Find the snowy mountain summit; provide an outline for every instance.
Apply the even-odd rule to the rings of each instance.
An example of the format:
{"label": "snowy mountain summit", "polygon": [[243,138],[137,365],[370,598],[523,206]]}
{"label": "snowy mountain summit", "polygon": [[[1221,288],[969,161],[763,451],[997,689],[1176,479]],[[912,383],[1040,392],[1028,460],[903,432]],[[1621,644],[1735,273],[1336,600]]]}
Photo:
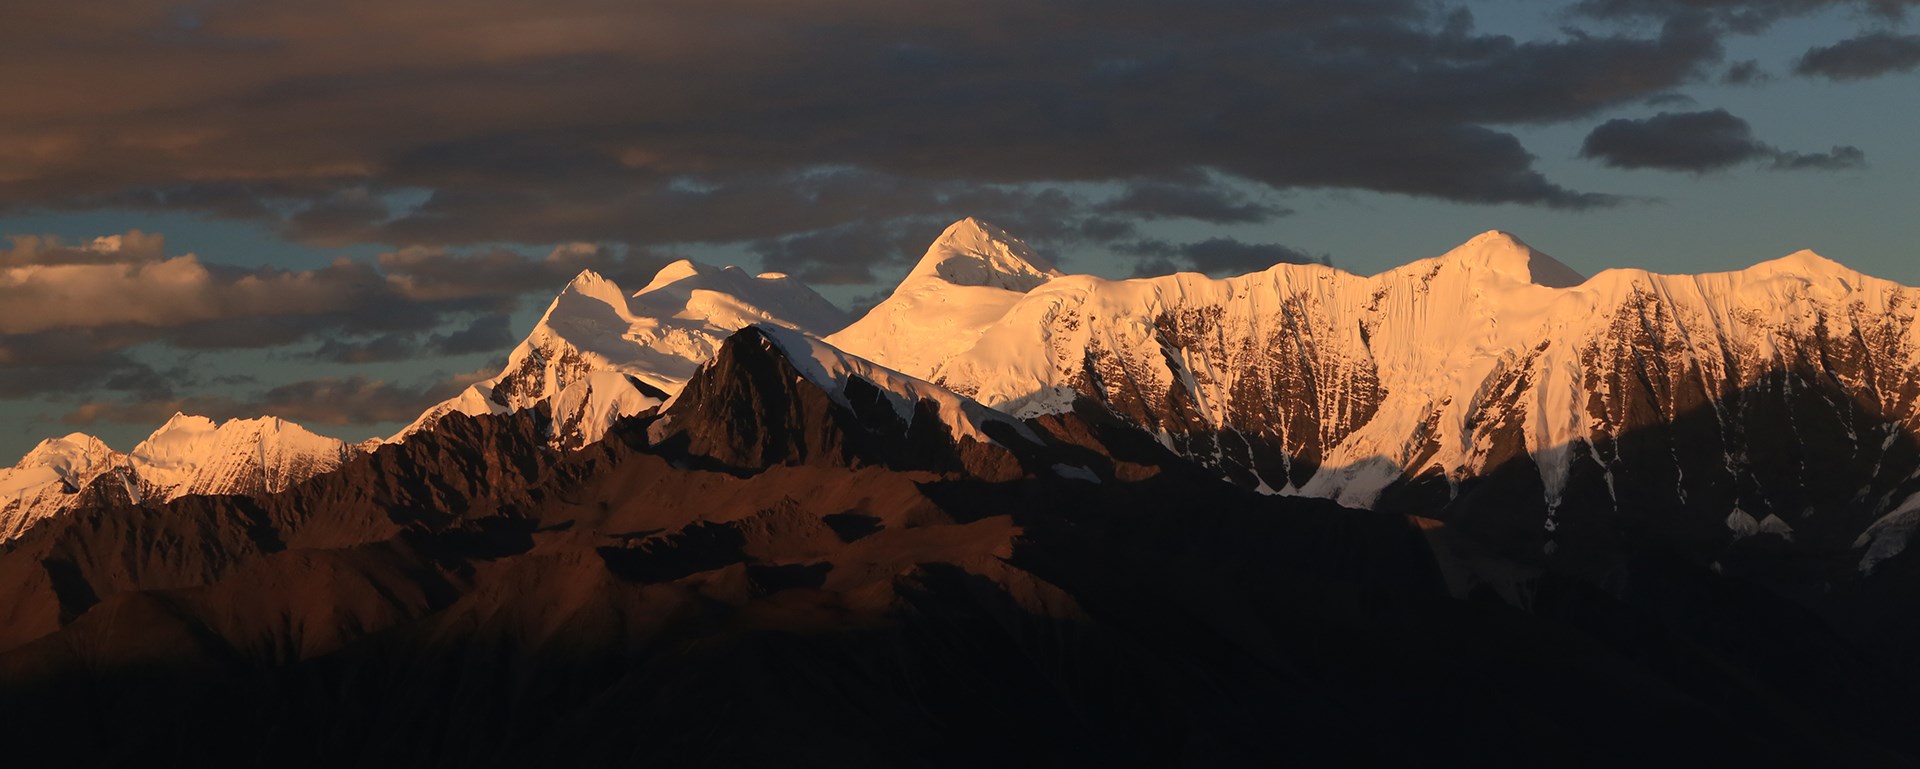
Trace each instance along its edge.
{"label": "snowy mountain summit", "polygon": [[1481,271],[1515,281],[1552,288],[1571,288],[1585,282],[1586,277],[1549,256],[1536,250],[1509,232],[1494,230],[1479,235],[1440,258],[1449,266],[1458,269]]}
{"label": "snowy mountain summit", "polygon": [[576,448],[599,440],[613,421],[652,408],[680,390],[698,366],[713,357],[723,339],[747,325],[762,323],[821,335],[845,325],[845,313],[799,282],[779,272],[751,275],[736,267],[715,267],[681,259],[663,268],[646,286],[630,295],[599,274],[585,270],[562,290],[527,338],[511,352],[507,366],[499,375],[474,385],[456,397],[432,408],[391,440],[402,440],[452,412],[474,415],[512,412],[544,404],[552,409],[555,446]]}
{"label": "snowy mountain summit", "polygon": [[43,441],[12,468],[0,469],[0,541],[11,539],[42,520],[82,507],[164,502],[188,495],[261,494],[283,491],[310,477],[339,468],[357,448],[336,439],[317,435],[300,426],[277,418],[233,419],[218,424],[206,417],[177,414],[128,453],[117,452],[96,437],[79,433]]}
{"label": "snowy mountain summit", "polygon": [[928,379],[950,358],[974,346],[985,329],[1000,319],[1029,292],[1063,275],[1022,241],[988,223],[970,217],[948,227],[890,295],[855,323],[825,339],[828,343],[917,378]]}
{"label": "snowy mountain summit", "polygon": [[[600,440],[614,422],[664,405],[740,330],[751,326],[802,360],[826,360],[885,390],[896,407],[955,396],[996,413],[1038,422],[1088,407],[1106,412],[1190,460],[1250,489],[1444,517],[1497,500],[1502,533],[1517,550],[1550,551],[1569,536],[1616,537],[1625,510],[1705,538],[1824,537],[1867,553],[1867,564],[1898,553],[1920,518],[1920,294],[1804,251],[1733,272],[1679,276],[1617,269],[1586,277],[1506,232],[1490,230],[1443,254],[1363,277],[1320,264],[1285,264],[1223,280],[1192,273],[1122,280],[1063,273],[1024,241],[971,217],[946,228],[887,298],[856,322],[790,276],[677,261],[633,293],[585,271],[563,289],[499,374],[432,408],[391,440],[406,440],[452,412],[482,416],[545,407],[553,448],[574,449]],[[280,484],[270,472],[238,469],[232,447],[161,451],[179,435],[210,435],[210,423],[169,425],[129,458],[78,435],[48,442],[0,480],[5,503],[20,509],[108,494],[120,468],[135,468],[119,497],[220,492],[234,483],[184,479],[259,477],[258,489]],[[332,448],[302,442],[288,457],[323,455]],[[266,438],[248,438],[234,446],[268,446]],[[270,456],[243,467],[277,467]]]}

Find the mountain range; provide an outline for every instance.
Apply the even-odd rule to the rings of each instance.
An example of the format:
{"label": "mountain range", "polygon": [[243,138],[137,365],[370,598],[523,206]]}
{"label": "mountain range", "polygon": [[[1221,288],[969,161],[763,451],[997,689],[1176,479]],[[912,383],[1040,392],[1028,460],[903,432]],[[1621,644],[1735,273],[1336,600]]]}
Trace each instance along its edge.
{"label": "mountain range", "polygon": [[[1919,753],[1901,726],[1919,711],[1904,650],[1919,639],[1920,559],[1905,548],[1920,519],[1920,294],[1803,251],[1737,272],[1683,276],[1614,269],[1587,278],[1502,231],[1371,277],[1300,263],[1221,280],[1193,273],[1125,280],[1065,274],[1013,235],[971,218],[948,227],[890,296],[855,321],[793,278],[676,261],[632,294],[590,271],[567,285],[499,374],[434,407],[392,438],[347,445],[270,417],[224,423],[180,415],[125,455],[82,433],[44,442],[0,479],[0,702],[18,709],[9,731],[65,740],[79,763],[120,764],[161,746],[224,760],[307,747],[299,762],[510,764],[555,755],[677,763],[1259,763],[1281,754],[1312,762],[1500,765],[1566,755],[1592,765],[1679,763],[1900,765]],[[636,743],[607,726],[639,723]]]}

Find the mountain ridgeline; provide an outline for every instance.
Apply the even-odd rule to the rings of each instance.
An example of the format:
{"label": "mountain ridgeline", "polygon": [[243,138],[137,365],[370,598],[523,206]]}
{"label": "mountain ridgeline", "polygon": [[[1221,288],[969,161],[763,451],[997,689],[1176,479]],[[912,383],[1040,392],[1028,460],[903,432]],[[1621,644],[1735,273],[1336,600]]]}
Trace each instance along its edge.
{"label": "mountain ridgeline", "polygon": [[431,409],[393,438],[350,446],[274,422],[177,420],[125,456],[82,434],[46,442],[0,482],[0,738],[88,766],[171,759],[208,763],[489,765],[636,763],[679,765],[1268,765],[1281,758],[1310,764],[1904,766],[1920,755],[1911,645],[1920,641],[1920,555],[1905,547],[1920,518],[1920,367],[1915,290],[1865,276],[1806,252],[1732,273],[1680,277],[1617,269],[1586,278],[1502,232],[1371,278],[1304,264],[1218,280],[1195,274],[1117,281],[1063,273],[1013,236],[971,218],[949,228],[891,296],[854,323],[793,278],[677,262],[634,294],[588,272],[566,287],[500,374]]}

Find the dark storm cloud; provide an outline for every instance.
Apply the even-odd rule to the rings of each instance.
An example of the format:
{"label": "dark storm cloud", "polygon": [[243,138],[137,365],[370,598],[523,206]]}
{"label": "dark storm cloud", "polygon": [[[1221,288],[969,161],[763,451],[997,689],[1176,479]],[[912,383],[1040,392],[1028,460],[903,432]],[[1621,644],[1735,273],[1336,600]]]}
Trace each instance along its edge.
{"label": "dark storm cloud", "polygon": [[466,251],[435,247],[412,247],[381,254],[376,261],[392,287],[407,299],[415,301],[480,300],[514,297],[527,293],[554,293],[584,270],[592,270],[631,290],[646,284],[671,259],[637,249],[623,249],[588,243],[570,243],[551,249],[544,258],[531,259],[518,252],[500,248]]}
{"label": "dark storm cloud", "polygon": [[1771,80],[1771,75],[1763,69],[1757,60],[1748,60],[1736,63],[1730,66],[1721,76],[1721,83],[1728,85],[1750,85],[1762,83]]}
{"label": "dark storm cloud", "polygon": [[1697,100],[1687,94],[1676,92],[1669,92],[1651,95],[1641,102],[1648,106],[1662,107],[1679,106],[1690,106],[1696,104]]}
{"label": "dark storm cloud", "polygon": [[813,232],[756,242],[752,247],[769,270],[788,273],[806,283],[818,285],[851,285],[870,284],[876,281],[875,268],[899,267],[911,264],[947,223],[939,220],[915,219],[857,222]]}
{"label": "dark storm cloud", "polygon": [[1849,39],[1832,45],[1810,49],[1797,62],[1795,70],[1799,75],[1823,77],[1834,80],[1858,80],[1920,69],[1920,35],[1901,35],[1882,32]]}
{"label": "dark storm cloud", "polygon": [[[269,219],[311,243],[380,242],[423,245],[589,240],[645,244],[764,241],[830,229],[854,221],[981,214],[1006,223],[1015,210],[952,210],[967,188],[1175,177],[1206,168],[1256,186],[1365,189],[1482,203],[1512,202],[1569,208],[1609,204],[1613,198],[1564,187],[1536,170],[1532,154],[1501,126],[1577,119],[1686,84],[1720,57],[1715,33],[1696,21],[1678,18],[1656,33],[1582,34],[1532,42],[1474,32],[1470,18],[1417,0],[1050,0],[935,0],[907,5],[869,0],[608,3],[597,0],[444,4],[305,0],[207,5],[192,36],[167,36],[175,4],[134,0],[101,4],[22,0],[34,24],[0,28],[0,206],[153,205]],[[1207,202],[1141,189],[1139,214],[1180,206],[1205,214]],[[1224,216],[1261,216],[1255,204]]]}
{"label": "dark storm cloud", "polygon": [[1122,194],[1101,204],[1098,210],[1113,214],[1129,214],[1151,219],[1166,218],[1183,218],[1217,224],[1261,223],[1292,212],[1283,207],[1252,199],[1244,193],[1201,174],[1192,174],[1177,180],[1143,180],[1130,183]]}
{"label": "dark storm cloud", "polygon": [[1248,243],[1230,238],[1212,238],[1203,241],[1177,245],[1157,240],[1145,240],[1126,245],[1120,250],[1140,257],[1135,269],[1135,277],[1162,275],[1185,270],[1195,271],[1218,277],[1244,274],[1264,270],[1279,264],[1330,263],[1327,257],[1315,257],[1297,249],[1278,244]]}
{"label": "dark storm cloud", "polygon": [[342,363],[364,363],[396,361],[409,359],[420,353],[420,346],[417,336],[413,334],[394,333],[379,335],[364,339],[326,339],[312,352],[312,357],[319,360]]}
{"label": "dark storm cloud", "polygon": [[442,334],[435,334],[427,340],[426,349],[431,355],[458,355],[480,353],[498,353],[512,347],[516,342],[512,335],[508,315],[485,315],[476,318],[465,327]]}
{"label": "dark storm cloud", "polygon": [[159,375],[124,352],[137,346],[163,344],[180,351],[269,348],[325,338],[312,356],[346,364],[501,351],[513,343],[505,315],[530,295],[551,296],[583,269],[595,269],[626,283],[645,283],[665,260],[650,253],[578,243],[562,245],[537,258],[498,248],[473,251],[417,248],[384,254],[372,264],[345,259],[314,269],[243,268],[201,261],[196,255],[168,255],[163,236],[135,231],[73,246],[47,236],[17,236],[0,253],[0,397],[104,389],[137,390]]}
{"label": "dark storm cloud", "polygon": [[1595,128],[1585,139],[1580,156],[1601,161],[1612,168],[1649,169],[1703,173],[1755,161],[1768,161],[1775,170],[1833,170],[1862,167],[1867,159],[1858,148],[1841,146],[1824,153],[1805,153],[1782,150],[1756,139],[1747,121],[1722,110],[1681,113],[1661,113],[1648,119],[1612,119]]}
{"label": "dark storm cloud", "polygon": [[1920,6],[1920,0],[1581,0],[1573,6],[1576,12],[1593,17],[1611,19],[1666,19],[1688,17],[1710,18],[1736,31],[1747,33],[1760,32],[1781,19],[1836,9],[1848,9],[1862,11],[1887,19],[1900,19],[1910,9]]}
{"label": "dark storm cloud", "polygon": [[326,339],[310,355],[315,359],[343,363],[364,363],[408,360],[428,357],[500,352],[511,348],[516,342],[511,333],[508,316],[503,314],[480,315],[464,327],[457,327],[446,332],[427,335],[419,333],[387,333],[359,339]]}
{"label": "dark storm cloud", "polygon": [[54,335],[37,335],[29,338],[0,338],[0,398],[22,398],[48,394],[108,391],[152,394],[168,392],[171,386],[169,375],[122,352],[85,346],[88,340],[64,339]]}
{"label": "dark storm cloud", "polygon": [[147,398],[119,401],[94,401],[82,404],[62,416],[60,421],[72,425],[86,425],[104,422],[145,425],[163,422],[176,412],[203,415],[216,420],[257,417],[265,413],[305,424],[360,425],[413,421],[423,410],[456,394],[485,375],[478,371],[411,384],[397,383],[360,376],[306,380],[274,387],[247,397],[208,396]]}

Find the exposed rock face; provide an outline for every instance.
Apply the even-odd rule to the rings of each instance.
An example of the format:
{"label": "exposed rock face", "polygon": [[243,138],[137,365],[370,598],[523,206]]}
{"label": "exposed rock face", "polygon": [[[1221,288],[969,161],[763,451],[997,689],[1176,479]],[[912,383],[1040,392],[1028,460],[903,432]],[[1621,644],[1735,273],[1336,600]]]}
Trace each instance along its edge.
{"label": "exposed rock face", "polygon": [[[1912,755],[1910,691],[1843,641],[1792,621],[1794,607],[1702,570],[1637,568],[1621,598],[1539,572],[1523,581],[1524,606],[1452,597],[1461,563],[1435,560],[1432,527],[1320,500],[1265,496],[1213,480],[1089,399],[1018,429],[985,410],[948,413],[951,395],[924,389],[904,417],[898,395],[928,386],[761,328],[733,336],[662,413],[615,422],[606,438],[574,452],[551,451],[548,411],[459,416],[286,491],[254,497],[187,497],[161,506],[93,508],[50,522],[0,552],[0,737],[17,750],[55,750],[69,766],[154,762],[456,765],[599,764],[1118,765],[1320,763],[1467,764],[1492,752],[1594,763],[1897,764]],[[1018,456],[1013,470],[967,460],[967,440]],[[1889,573],[1916,560],[1894,555]]]}
{"label": "exposed rock face", "polygon": [[[1770,533],[1819,537],[1817,547],[1861,548],[1868,561],[1899,548],[1920,519],[1915,442],[1920,374],[1915,290],[1860,274],[1806,252],[1733,273],[1681,277],[1614,269],[1588,280],[1504,233],[1494,231],[1444,255],[1366,278],[1315,265],[1289,265],[1222,281],[1189,274],[1123,281],[1071,275],[1026,285],[1000,317],[971,332],[978,340],[934,363],[906,358],[902,370],[1021,417],[1060,412],[1085,397],[1157,436],[1170,448],[1244,486],[1495,525],[1486,515],[1497,509],[1500,542],[1539,557],[1564,551],[1569,537],[1614,546],[1643,520],[1658,520],[1697,553],[1716,552],[1737,535],[1726,521],[1743,515],[1776,521]],[[843,333],[847,350],[895,366],[886,348]]]}
{"label": "exposed rock face", "polygon": [[759,323],[797,329],[818,335],[837,330],[846,323],[845,314],[801,283],[779,273],[751,275],[735,267],[716,267],[681,259],[663,268],[648,285],[630,295],[614,283],[591,271],[583,272],[563,289],[526,339],[512,351],[503,372],[430,409],[392,440],[401,440],[430,427],[446,414],[508,413],[544,404],[555,414],[553,446],[574,450],[600,439],[615,420],[639,414],[678,392],[697,367],[714,357],[722,340],[744,326]]}
{"label": "exposed rock face", "polygon": [[672,401],[651,429],[652,439],[735,468],[762,468],[774,465],[820,462],[848,465],[876,462],[892,468],[966,473],[974,477],[1004,481],[1021,473],[1016,452],[1032,454],[1040,448],[1039,436],[1011,417],[986,409],[938,387],[843,356],[823,343],[768,327],[750,327],[728,339],[715,359]]}

